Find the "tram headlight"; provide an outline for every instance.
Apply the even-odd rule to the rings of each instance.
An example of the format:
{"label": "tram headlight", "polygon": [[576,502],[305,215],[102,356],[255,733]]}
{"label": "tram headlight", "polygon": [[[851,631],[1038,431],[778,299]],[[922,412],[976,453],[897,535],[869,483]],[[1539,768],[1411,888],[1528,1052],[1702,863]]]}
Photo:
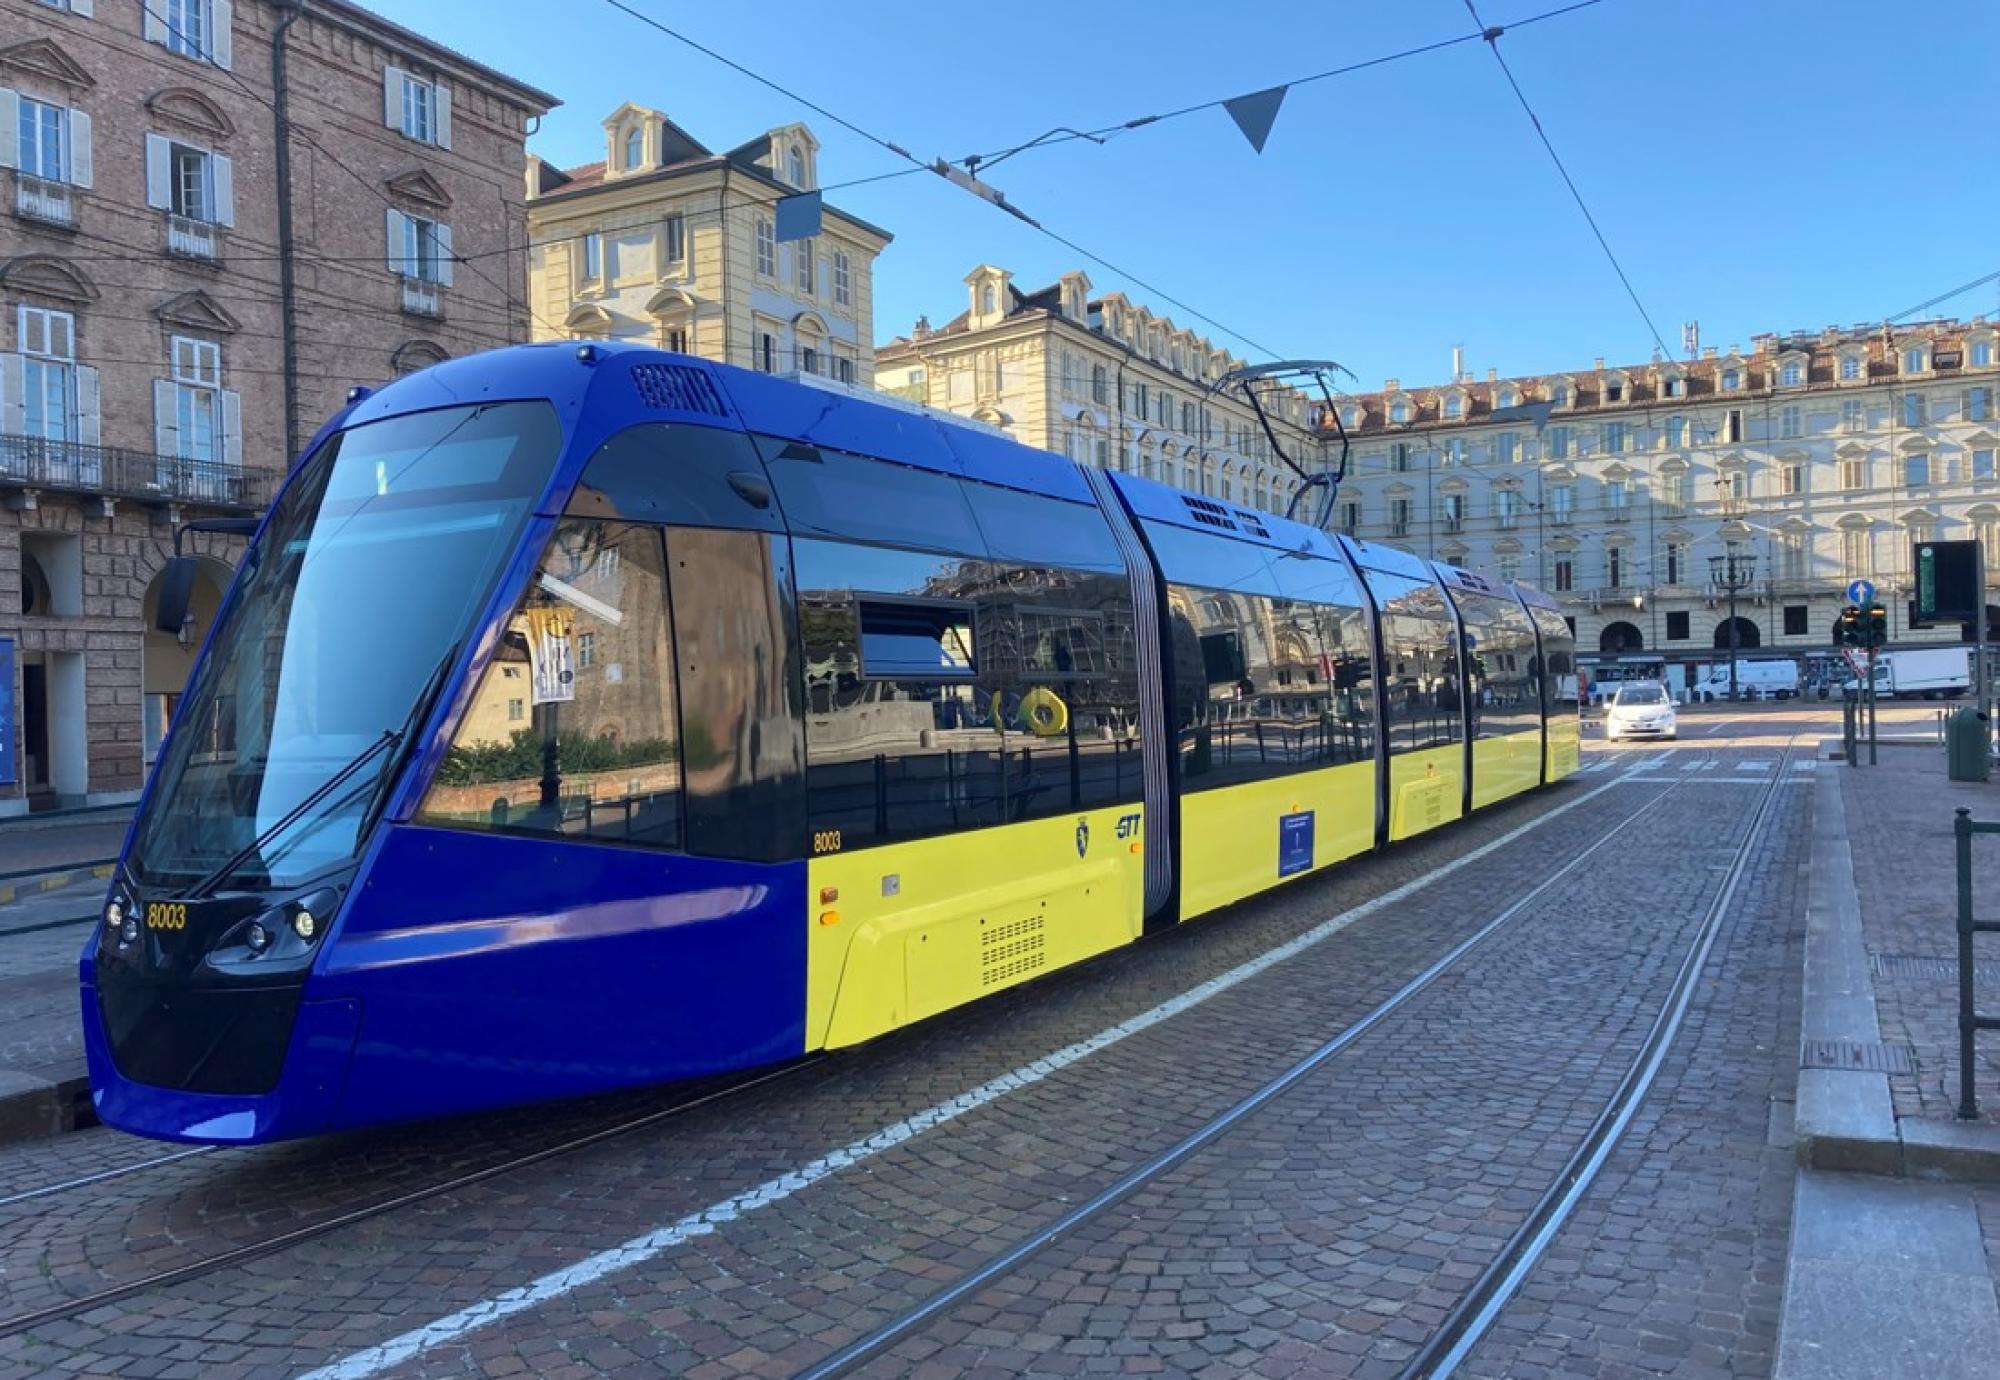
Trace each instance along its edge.
{"label": "tram headlight", "polygon": [[105,905],[103,920],[106,931],[112,933],[121,933],[126,916],[125,909],[121,901],[115,897]]}
{"label": "tram headlight", "polygon": [[137,918],[127,914],[121,922],[118,933],[121,944],[129,944],[134,943],[138,940],[140,927]]}
{"label": "tram headlight", "polygon": [[292,916],[292,927],[301,940],[311,941],[317,932],[317,919],[309,909],[301,908]]}
{"label": "tram headlight", "polygon": [[271,933],[262,923],[252,922],[245,931],[245,943],[254,954],[261,954],[269,947],[272,938]]}

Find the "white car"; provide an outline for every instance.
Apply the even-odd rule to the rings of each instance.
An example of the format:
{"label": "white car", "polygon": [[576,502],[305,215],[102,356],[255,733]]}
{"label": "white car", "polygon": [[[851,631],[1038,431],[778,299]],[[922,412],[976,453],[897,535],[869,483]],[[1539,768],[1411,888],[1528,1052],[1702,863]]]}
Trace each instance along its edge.
{"label": "white car", "polygon": [[1677,738],[1677,720],[1673,700],[1663,685],[1656,682],[1629,682],[1619,687],[1606,713],[1606,739],[1610,742],[1637,737]]}

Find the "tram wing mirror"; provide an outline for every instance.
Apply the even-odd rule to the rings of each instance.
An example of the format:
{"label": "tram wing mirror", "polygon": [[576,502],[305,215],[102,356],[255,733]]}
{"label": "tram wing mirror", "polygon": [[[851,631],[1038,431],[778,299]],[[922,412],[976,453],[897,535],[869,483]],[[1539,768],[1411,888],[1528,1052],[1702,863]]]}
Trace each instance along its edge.
{"label": "tram wing mirror", "polygon": [[727,476],[727,481],[732,491],[752,506],[761,510],[769,507],[772,500],[772,490],[768,479],[751,471],[731,471]]}
{"label": "tram wing mirror", "polygon": [[187,620],[198,570],[196,558],[182,554],[181,548],[183,535],[191,531],[250,536],[257,530],[259,519],[252,517],[199,519],[183,524],[176,529],[174,541],[175,552],[161,573],[153,625],[160,631],[176,635],[180,633]]}

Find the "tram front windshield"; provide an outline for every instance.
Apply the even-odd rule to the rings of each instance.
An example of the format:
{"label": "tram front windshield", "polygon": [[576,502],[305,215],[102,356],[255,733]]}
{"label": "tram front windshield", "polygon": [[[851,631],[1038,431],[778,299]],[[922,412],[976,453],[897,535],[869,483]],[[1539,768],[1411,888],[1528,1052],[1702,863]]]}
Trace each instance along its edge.
{"label": "tram front windshield", "polygon": [[[554,410],[544,402],[516,402],[441,409],[360,425],[331,436],[289,484],[241,569],[232,598],[182,702],[137,833],[128,868],[138,886],[190,886],[262,839],[214,885],[293,886],[353,857],[421,700],[440,683],[446,660],[462,644],[549,479],[562,439]],[[313,794],[349,766],[354,769],[316,801]]]}

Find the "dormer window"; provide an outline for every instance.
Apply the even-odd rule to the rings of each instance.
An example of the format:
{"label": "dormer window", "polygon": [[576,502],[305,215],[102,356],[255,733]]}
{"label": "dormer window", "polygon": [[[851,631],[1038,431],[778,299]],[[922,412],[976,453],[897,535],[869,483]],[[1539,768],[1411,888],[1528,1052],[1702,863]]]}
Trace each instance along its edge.
{"label": "dormer window", "polygon": [[1389,411],[1390,421],[1394,424],[1406,424],[1410,418],[1410,413],[1407,401],[1399,398],[1391,404]]}
{"label": "dormer window", "polygon": [[1782,386],[1793,387],[1801,385],[1804,381],[1804,364],[1796,359],[1789,359],[1780,368],[1780,382]]}
{"label": "dormer window", "polygon": [[1911,375],[1924,373],[1927,362],[1927,348],[1920,345],[1906,349],[1903,354],[1902,373]]}
{"label": "dormer window", "polygon": [[1456,394],[1447,395],[1443,403],[1442,416],[1448,420],[1458,420],[1463,416],[1464,406],[1462,397]]}
{"label": "dormer window", "polygon": [[795,144],[788,151],[787,173],[788,179],[795,187],[804,188],[807,182],[804,150]]}
{"label": "dormer window", "polygon": [[1989,339],[1980,339],[1971,343],[1969,351],[1969,363],[1975,367],[1988,367],[1994,363],[1994,343]]}
{"label": "dormer window", "polygon": [[643,166],[644,156],[644,132],[642,127],[635,126],[626,133],[623,149],[623,167],[628,171],[637,171]]}
{"label": "dormer window", "polygon": [[1612,378],[1605,382],[1605,402],[1610,403],[1618,403],[1626,400],[1626,385],[1622,379]]}
{"label": "dormer window", "polygon": [[1848,354],[1841,357],[1839,368],[1839,378],[1843,381],[1856,381],[1863,377],[1863,358],[1857,354]]}
{"label": "dormer window", "polygon": [[1518,401],[1518,394],[1514,388],[1509,386],[1500,388],[1496,395],[1496,408],[1510,408],[1516,406]]}
{"label": "dormer window", "polygon": [[1742,380],[1741,371],[1734,368],[1723,370],[1721,377],[1721,387],[1723,391],[1732,392],[1740,389]]}
{"label": "dormer window", "polygon": [[1670,398],[1680,398],[1686,396],[1686,386],[1685,379],[1677,374],[1670,374],[1662,381],[1663,396]]}
{"label": "dormer window", "polygon": [[1550,398],[1553,406],[1560,408],[1566,408],[1570,406],[1572,396],[1570,387],[1565,383],[1558,383],[1552,387]]}
{"label": "dormer window", "polygon": [[989,283],[982,288],[981,299],[981,310],[983,315],[992,315],[996,310],[996,292],[994,286]]}

